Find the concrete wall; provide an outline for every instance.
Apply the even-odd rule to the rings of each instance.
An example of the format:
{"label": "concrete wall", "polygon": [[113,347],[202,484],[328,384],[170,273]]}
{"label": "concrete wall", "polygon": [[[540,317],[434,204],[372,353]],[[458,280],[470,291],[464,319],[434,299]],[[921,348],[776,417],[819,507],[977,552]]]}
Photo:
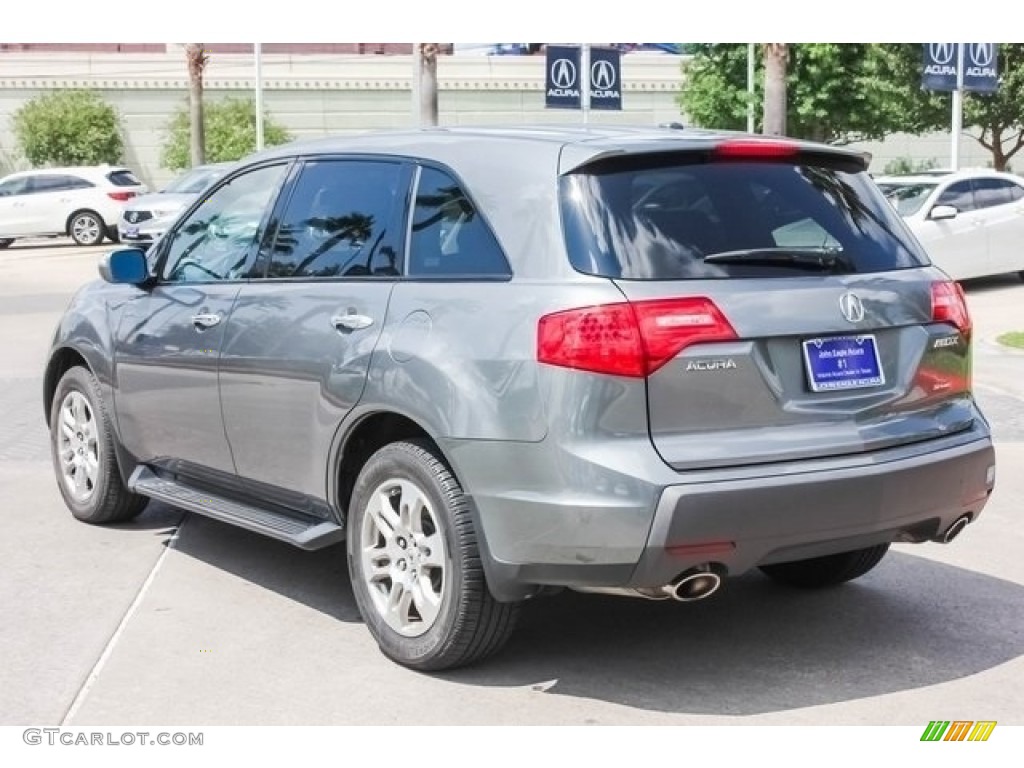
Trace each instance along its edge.
{"label": "concrete wall", "polygon": [[[151,185],[160,186],[174,176],[158,163],[168,116],[186,100],[187,72],[181,50],[160,53],[32,53],[0,51],[0,173],[25,166],[16,153],[9,118],[25,101],[49,89],[72,87],[93,87],[120,111],[126,140],[126,163]],[[266,109],[297,138],[381,128],[412,126],[412,57],[405,55],[344,55],[328,54],[267,54],[262,58]],[[579,111],[545,110],[543,103],[544,57],[445,56],[439,59],[439,107],[441,124],[579,122]],[[623,112],[592,112],[591,122],[651,124],[682,119],[675,98],[682,85],[678,56],[634,54],[623,57]],[[857,145],[873,154],[872,172],[880,172],[889,161],[901,157],[935,161],[943,167],[949,164],[949,132],[920,137],[894,135],[885,141]],[[213,54],[206,77],[207,99],[251,95],[255,80],[250,54]],[[961,145],[963,166],[986,166],[990,156],[975,140],[965,137]]]}
{"label": "concrete wall", "polygon": [[[187,74],[183,54],[0,53],[0,172],[25,166],[17,156],[9,117],[27,100],[47,90],[70,87],[93,87],[121,113],[126,142],[126,163],[151,185],[160,186],[174,176],[158,164],[168,116],[187,99]],[[264,99],[267,111],[297,138],[381,128],[398,128],[412,126],[412,56],[290,55],[275,54],[263,56]],[[543,95],[544,57],[466,57],[439,58],[439,117],[441,125],[512,123],[579,122],[581,113],[571,110],[545,110]],[[675,99],[681,84],[679,57],[637,54],[624,57],[623,112],[592,112],[591,122],[653,124],[681,119]],[[208,100],[234,96],[251,96],[255,80],[251,55],[222,54],[213,56],[205,78]]]}

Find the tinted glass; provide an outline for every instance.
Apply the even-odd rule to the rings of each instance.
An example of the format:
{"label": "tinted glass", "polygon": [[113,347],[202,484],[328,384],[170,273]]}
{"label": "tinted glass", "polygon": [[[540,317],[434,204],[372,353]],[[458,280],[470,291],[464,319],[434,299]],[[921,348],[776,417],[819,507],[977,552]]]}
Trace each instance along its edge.
{"label": "tinted glass", "polygon": [[403,172],[401,164],[364,161],[317,161],[305,165],[285,210],[272,247],[266,276],[276,278],[319,278],[398,275],[400,271],[398,246],[400,242],[400,204]]}
{"label": "tinted glass", "polygon": [[198,168],[187,172],[176,179],[162,191],[166,193],[197,194],[201,192],[226,173],[226,168]]}
{"label": "tinted glass", "polygon": [[261,222],[283,177],[286,165],[263,167],[239,176],[219,188],[197,208],[175,229],[167,246],[162,275],[164,280],[178,282],[198,282],[239,278],[245,274],[249,254],[259,235]]}
{"label": "tinted glass", "polygon": [[917,212],[923,205],[936,188],[937,184],[916,183],[914,184],[880,184],[879,187],[888,200],[892,203],[901,216],[910,216]]}
{"label": "tinted glass", "polygon": [[[789,276],[794,270],[779,263],[794,249],[820,252],[849,272],[863,273],[915,267],[928,261],[867,174],[847,162],[833,166],[782,162],[695,162],[675,156],[618,159],[562,178],[562,202],[568,249],[573,266],[580,272],[633,279],[725,278],[735,276]],[[705,262],[707,256],[754,250],[781,257],[772,264]]]}
{"label": "tinted glass", "polygon": [[36,176],[32,179],[31,191],[36,192],[51,192],[86,188],[94,186],[92,183],[78,177],[66,175],[48,174]]}
{"label": "tinted glass", "polygon": [[1010,183],[1010,192],[1011,200],[1015,201],[1019,200],[1024,199],[1024,187],[1015,183]]}
{"label": "tinted glass", "polygon": [[0,196],[22,194],[27,191],[28,181],[27,176],[8,180],[0,184]]}
{"label": "tinted glass", "polygon": [[410,276],[506,276],[510,274],[508,263],[494,235],[459,184],[447,174],[432,168],[422,168],[418,185],[411,231],[409,270]]}
{"label": "tinted glass", "polygon": [[1015,184],[1004,179],[992,178],[977,178],[973,180],[975,200],[978,208],[985,208],[1012,203],[1013,188],[1020,188]]}
{"label": "tinted glass", "polygon": [[953,183],[940,194],[936,201],[935,205],[945,205],[955,207],[958,211],[963,212],[975,210],[977,206],[974,197],[970,180],[964,180]]}
{"label": "tinted glass", "polygon": [[114,186],[139,186],[141,183],[130,170],[119,170],[107,174],[107,178]]}

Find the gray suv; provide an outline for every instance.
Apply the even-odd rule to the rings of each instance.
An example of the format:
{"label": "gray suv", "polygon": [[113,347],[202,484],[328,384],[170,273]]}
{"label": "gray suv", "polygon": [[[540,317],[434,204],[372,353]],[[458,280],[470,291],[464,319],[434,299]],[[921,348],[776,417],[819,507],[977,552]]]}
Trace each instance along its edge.
{"label": "gray suv", "polygon": [[526,127],[506,129],[441,129],[321,140],[275,148],[240,164],[187,210],[153,249],[114,251],[101,262],[101,280],[79,291],[57,329],[45,377],[45,404],[58,486],[73,515],[92,524],[129,520],[152,498],[312,550],[345,541],[352,586],[365,622],[385,655],[408,667],[434,671],[477,661],[503,646],[524,600],[561,588],[681,601],[703,599],[730,577],[756,567],[782,584],[820,588],[857,578],[878,564],[892,542],[950,541],[982,512],[994,484],[995,462],[989,429],[970,392],[971,323],[960,287],[935,267],[867,176],[865,156],[846,149],[736,134],[669,129]]}

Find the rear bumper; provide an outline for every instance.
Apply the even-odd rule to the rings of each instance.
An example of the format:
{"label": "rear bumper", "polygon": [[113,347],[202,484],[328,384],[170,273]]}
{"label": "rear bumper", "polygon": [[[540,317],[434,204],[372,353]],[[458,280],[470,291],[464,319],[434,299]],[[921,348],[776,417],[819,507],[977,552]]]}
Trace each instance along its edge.
{"label": "rear bumper", "polygon": [[495,595],[504,600],[531,593],[534,585],[658,587],[695,565],[714,564],[727,575],[736,575],[762,564],[807,558],[896,541],[926,541],[940,534],[965,513],[975,521],[987,502],[994,480],[995,453],[987,429],[978,422],[971,433],[857,456],[727,470],[675,473],[637,441],[624,452],[604,451],[586,456],[542,443],[524,444],[450,441],[444,446],[474,504],[488,578]]}
{"label": "rear bumper", "polygon": [[685,569],[709,563],[720,565],[731,576],[759,565],[810,558],[896,541],[919,542],[935,538],[965,513],[975,521],[987,502],[994,479],[995,455],[990,439],[984,439],[939,452],[857,468],[691,486],[671,486],[662,493],[644,552],[630,578],[629,585],[656,586],[667,583]]}

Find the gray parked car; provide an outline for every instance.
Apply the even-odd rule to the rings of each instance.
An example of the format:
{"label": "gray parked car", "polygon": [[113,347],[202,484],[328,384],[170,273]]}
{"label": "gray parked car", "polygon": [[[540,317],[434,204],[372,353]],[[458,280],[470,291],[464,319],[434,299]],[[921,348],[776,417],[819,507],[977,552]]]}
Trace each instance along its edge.
{"label": "gray parked car", "polygon": [[217,163],[197,166],[185,172],[159,192],[140,196],[124,207],[117,224],[117,229],[120,241],[126,243],[149,243],[161,237],[183,211],[206,189],[230,170],[235,163]]}
{"label": "gray parked car", "polygon": [[431,130],[322,140],[271,149],[241,164],[191,207],[152,250],[115,250],[100,264],[101,280],[78,292],[56,332],[45,377],[45,404],[58,486],[74,516],[92,523],[125,521],[156,499],[312,550],[345,540],[354,594],[366,623],[385,655],[415,669],[438,670],[477,661],[505,643],[523,600],[563,587],[677,601],[704,599],[727,578],[757,568],[783,584],[820,588],[856,578],[877,565],[892,542],[949,541],[981,514],[994,484],[995,460],[988,426],[970,393],[971,321],[960,289],[934,266],[868,177],[863,156],[846,149],[692,129],[549,128]]}

